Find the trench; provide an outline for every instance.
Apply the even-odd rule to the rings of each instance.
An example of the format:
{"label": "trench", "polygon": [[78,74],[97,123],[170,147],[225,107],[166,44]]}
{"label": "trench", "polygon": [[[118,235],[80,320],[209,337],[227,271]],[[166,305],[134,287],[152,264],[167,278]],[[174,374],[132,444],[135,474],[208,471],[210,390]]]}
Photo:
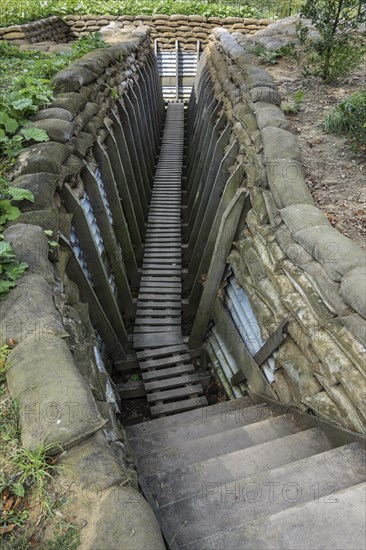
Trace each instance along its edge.
{"label": "trench", "polygon": [[[60,90],[50,110],[67,107],[75,120],[63,123],[62,144],[57,131],[53,142],[36,146],[20,166],[41,182],[39,168],[53,153],[60,158],[46,163],[54,181],[59,170],[63,178],[56,197],[61,210],[59,267],[66,270],[65,286],[75,310],[65,308],[72,335],[68,344],[81,371],[105,420],[105,437],[113,443],[123,438],[123,469],[128,446],[133,450],[142,492],[156,514],[168,548],[273,548],[273,524],[277,524],[275,547],[302,547],[306,514],[306,537],[312,537],[311,547],[346,545],[354,537],[353,506],[361,511],[364,454],[357,431],[365,431],[356,408],[363,414],[358,389],[364,381],[364,351],[351,333],[344,332],[338,316],[353,317],[344,305],[353,303],[338,291],[340,278],[358,265],[358,250],[330,266],[322,249],[307,254],[307,265],[317,284],[297,267],[296,260],[299,244],[292,236],[319,223],[322,231],[337,239],[316,208],[301,176],[290,182],[281,174],[284,164],[298,168],[299,151],[279,104],[281,99],[267,73],[247,62],[237,41],[227,32],[216,28],[212,41],[197,61],[194,83],[179,74],[180,51],[167,59],[170,72],[172,59],[176,61],[176,75],[158,75],[158,62],[145,33],[126,34],[126,42],[83,59],[84,71],[77,65],[55,77]],[[293,479],[301,480],[301,489],[292,500],[286,491],[273,499],[244,494],[239,488],[270,486],[286,488]],[[332,497],[335,483],[344,500],[334,517],[324,507],[319,515],[311,489],[319,478],[321,497]],[[136,528],[144,535],[154,522],[144,520]],[[353,433],[330,423],[333,416]],[[218,389],[230,399],[225,401],[209,388]],[[309,221],[299,216],[299,207],[309,213]],[[341,250],[348,250],[349,242],[340,241]],[[294,544],[287,541],[288,532],[294,533]],[[117,420],[127,428],[122,436]],[[330,342],[323,326],[334,336]],[[324,534],[323,529],[328,523],[333,528]]]}

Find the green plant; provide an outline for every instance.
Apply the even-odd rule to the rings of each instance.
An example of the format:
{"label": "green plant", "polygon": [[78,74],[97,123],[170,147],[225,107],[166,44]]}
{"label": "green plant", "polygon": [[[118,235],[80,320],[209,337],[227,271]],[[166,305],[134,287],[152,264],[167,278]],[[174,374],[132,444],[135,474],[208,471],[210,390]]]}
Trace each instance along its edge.
{"label": "green plant", "polygon": [[356,154],[366,154],[366,92],[356,92],[343,101],[332,110],[325,119],[324,126],[325,133],[343,134],[348,136]]}
{"label": "green plant", "polygon": [[95,32],[81,37],[76,41],[72,45],[73,57],[79,57],[85,54],[94,49],[99,48],[104,48],[109,45],[103,40],[101,33]]}
{"label": "green plant", "polygon": [[366,50],[363,38],[353,31],[364,21],[366,13],[366,5],[359,0],[307,0],[301,12],[302,16],[310,19],[319,33],[319,40],[309,39],[308,33],[303,26],[297,27],[300,38],[307,46],[309,55],[307,61],[312,65],[311,72],[318,75],[327,83],[343,77],[360,63]]}
{"label": "green plant", "polygon": [[80,529],[75,525],[66,521],[62,521],[57,527],[57,531],[53,539],[44,543],[43,547],[47,550],[76,550],[80,543]]}
{"label": "green plant", "polygon": [[[274,11],[272,0],[265,0],[257,1],[251,0],[244,3],[220,1],[200,0],[83,0],[36,0],[24,0],[20,2],[12,0],[2,0],[1,4],[0,21],[1,26],[21,23],[53,15],[63,16],[67,14],[118,15],[163,14],[171,15],[177,13],[188,15],[193,14],[223,17],[229,16],[250,17],[258,17],[265,16]],[[284,0],[276,0],[279,2]]]}
{"label": "green plant", "polygon": [[62,449],[59,445],[49,444],[47,445],[42,445],[35,450],[30,450],[23,447],[18,447],[12,456],[11,461],[18,473],[19,471],[18,481],[21,485],[26,486],[34,485],[42,503],[45,504],[45,498],[44,487],[47,481],[52,478],[52,472],[59,468],[54,463],[53,459],[50,459],[50,454],[54,454],[57,451],[61,453]]}
{"label": "green plant", "polygon": [[247,50],[254,55],[258,57],[261,62],[268,64],[276,64],[278,59],[279,55],[276,50],[270,50],[268,49],[260,43],[257,43],[252,46],[247,47]]}
{"label": "green plant", "polygon": [[52,238],[53,236],[53,230],[44,230],[44,232],[48,239],[49,250],[51,251],[56,248],[58,247],[58,242],[53,240]]}
{"label": "green plant", "polygon": [[[0,405],[0,426],[1,438],[5,443],[16,442],[20,441],[19,407],[18,402],[10,397],[5,398],[7,399],[3,399]],[[6,373],[3,371],[3,375]],[[2,385],[5,382],[1,382]]]}
{"label": "green plant", "polygon": [[298,112],[301,108],[304,97],[304,91],[302,90],[297,90],[294,94],[292,102],[286,103],[282,106],[282,110],[287,114],[293,114]]}

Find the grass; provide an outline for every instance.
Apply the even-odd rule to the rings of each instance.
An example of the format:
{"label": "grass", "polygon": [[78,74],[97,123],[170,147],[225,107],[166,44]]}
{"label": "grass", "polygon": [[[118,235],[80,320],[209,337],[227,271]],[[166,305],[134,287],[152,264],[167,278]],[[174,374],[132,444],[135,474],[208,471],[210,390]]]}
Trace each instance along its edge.
{"label": "grass", "polygon": [[[6,372],[9,368],[8,357],[12,348],[8,346],[1,346],[0,351],[0,491],[1,495],[0,506],[0,526],[1,548],[24,550],[30,548],[35,540],[42,541],[41,547],[50,550],[62,549],[69,550],[75,550],[79,544],[79,528],[63,516],[57,509],[67,501],[63,498],[63,493],[59,494],[55,474],[61,472],[61,468],[57,463],[54,453],[62,450],[59,446],[51,445],[42,445],[33,451],[22,446],[20,425],[19,408],[17,401],[11,397],[8,391],[6,381]],[[46,529],[53,532],[53,536],[44,542],[43,536]],[[52,529],[47,526],[52,520]]]}
{"label": "grass", "polygon": [[350,142],[352,148],[356,155],[366,155],[366,92],[363,91],[352,94],[346,99],[337,105],[327,116],[324,123],[324,128],[325,132],[340,135],[346,135]]}

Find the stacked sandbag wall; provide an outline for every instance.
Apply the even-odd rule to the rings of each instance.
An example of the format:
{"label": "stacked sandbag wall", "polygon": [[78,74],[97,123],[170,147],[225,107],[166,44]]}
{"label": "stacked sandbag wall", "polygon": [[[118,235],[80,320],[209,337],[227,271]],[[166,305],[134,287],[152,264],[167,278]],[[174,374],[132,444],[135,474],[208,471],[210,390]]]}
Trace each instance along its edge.
{"label": "stacked sandbag wall", "polygon": [[[264,343],[283,321],[288,320],[287,337],[274,354],[275,366],[271,389],[282,403],[294,403],[301,410],[311,410],[322,418],[358,432],[366,432],[365,390],[366,366],[366,254],[354,243],[336,230],[317,207],[304,180],[299,147],[288,122],[280,107],[281,98],[270,75],[263,69],[251,64],[245,51],[240,45],[241,35],[228,33],[225,29],[215,29],[205,49],[203,66],[209,69],[212,89],[217,100],[221,102],[240,145],[238,160],[243,166],[243,177],[240,185],[249,189],[251,205],[246,217],[243,237],[234,242],[228,261],[238,285],[244,289],[256,317]],[[202,65],[195,84],[196,94],[202,86],[201,77],[204,72]],[[225,292],[220,290],[219,298],[225,303]],[[251,389],[250,375],[247,381]],[[239,332],[247,330],[244,325]]]}
{"label": "stacked sandbag wall", "polygon": [[122,26],[129,25],[133,25],[138,26],[142,24],[150,27],[152,40],[157,39],[161,49],[174,49],[176,40],[180,41],[182,48],[189,50],[194,50],[197,46],[197,40],[205,43],[213,28],[220,26],[232,31],[236,31],[246,33],[254,33],[259,30],[266,28],[270,21],[266,19],[247,19],[236,17],[221,18],[215,17],[207,17],[199,15],[181,15],[177,14],[169,16],[163,14],[157,15],[117,16],[87,16],[70,15],[65,17],[65,21],[70,25],[71,32],[77,37],[92,31],[98,31],[103,26],[113,21]]}
{"label": "stacked sandbag wall", "polygon": [[54,16],[24,24],[14,25],[8,27],[0,28],[0,40],[10,41],[16,44],[29,43],[37,43],[45,41],[52,41],[58,43],[62,43],[67,42],[71,38],[69,25],[59,17]]}
{"label": "stacked sandbag wall", "polygon": [[271,20],[233,17],[222,18],[216,17],[207,17],[199,15],[183,15],[177,14],[169,16],[156,14],[157,15],[139,15],[135,16],[123,15],[119,16],[111,15],[66,15],[63,21],[60,17],[52,17],[27,24],[14,26],[0,29],[0,39],[13,40],[20,44],[47,41],[65,42],[70,41],[93,32],[97,32],[103,27],[112,23],[117,24],[120,28],[145,25],[150,28],[152,41],[157,40],[161,49],[174,49],[176,40],[179,40],[181,47],[187,50],[195,50],[197,46],[197,40],[205,44],[213,28],[221,26],[231,31],[235,31],[247,34],[253,34],[266,28]]}
{"label": "stacked sandbag wall", "polygon": [[[24,447],[33,451],[44,445],[51,446],[50,452],[58,455],[59,472],[69,490],[64,499],[76,505],[75,523],[87,525],[81,531],[82,548],[150,547],[164,548],[158,525],[152,512],[138,490],[137,478],[124,431],[117,419],[123,406],[110,376],[114,360],[113,344],[120,346],[118,337],[103,339],[104,335],[94,329],[102,317],[108,318],[109,311],[96,281],[85,276],[82,287],[78,287],[69,272],[70,261],[80,264],[71,240],[71,228],[77,221],[64,200],[64,189],[69,188],[68,194],[77,203],[85,194],[84,181],[94,173],[88,168],[96,165],[93,147],[97,144],[100,151],[108,133],[113,134],[118,123],[117,106],[131,90],[144,90],[147,84],[158,83],[157,71],[147,31],[142,29],[124,33],[114,46],[94,51],[81,58],[73,65],[57,74],[54,80],[55,94],[53,102],[35,116],[30,126],[47,131],[50,141],[31,144],[20,153],[14,172],[13,186],[27,189],[33,193],[35,201],[21,203],[22,216],[6,228],[4,236],[11,244],[18,260],[27,262],[28,268],[17,284],[0,302],[0,342],[14,347],[9,356],[6,377],[10,394],[19,404],[21,439]],[[78,235],[86,255],[94,245],[92,227],[85,243]],[[163,101],[154,104],[151,95],[149,109],[162,111]],[[89,302],[83,298],[86,288],[93,299]],[[101,199],[93,204],[94,212],[101,208]],[[91,315],[95,306],[99,307],[97,319]],[[118,245],[115,255],[124,262]],[[117,354],[125,356],[123,347],[118,347]],[[114,122],[110,117],[114,110]],[[111,321],[104,326],[113,326]]]}

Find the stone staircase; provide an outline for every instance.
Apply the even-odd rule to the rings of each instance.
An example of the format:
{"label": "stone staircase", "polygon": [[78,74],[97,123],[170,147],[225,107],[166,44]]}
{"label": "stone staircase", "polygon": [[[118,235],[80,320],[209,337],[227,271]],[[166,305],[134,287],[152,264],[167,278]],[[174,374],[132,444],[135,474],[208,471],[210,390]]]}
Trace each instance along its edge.
{"label": "stone staircase", "polygon": [[127,428],[128,438],[136,457],[142,490],[155,512],[169,548],[191,550],[224,549],[228,550],[251,549],[316,549],[358,549],[365,548],[365,450],[362,438],[319,421],[316,417],[289,412],[284,414],[265,403],[246,407],[247,397],[154,420]]}

